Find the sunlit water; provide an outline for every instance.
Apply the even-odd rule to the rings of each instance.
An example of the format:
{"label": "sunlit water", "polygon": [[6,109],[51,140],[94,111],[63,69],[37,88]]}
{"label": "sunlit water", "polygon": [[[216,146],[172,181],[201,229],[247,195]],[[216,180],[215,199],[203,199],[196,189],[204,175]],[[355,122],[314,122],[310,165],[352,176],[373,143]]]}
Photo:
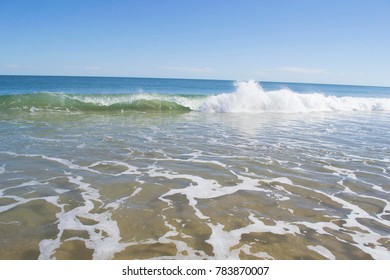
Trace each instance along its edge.
{"label": "sunlit water", "polygon": [[[0,117],[0,259],[287,259],[390,259],[390,115],[388,98],[351,97],[356,107],[340,110],[352,104],[337,97],[312,94],[319,103],[299,101],[308,97],[289,90],[263,91],[255,82],[240,84],[232,93],[186,99],[175,99],[174,103],[191,109],[173,108],[142,106],[136,110],[130,106],[100,110],[76,106],[68,108],[57,106],[22,100],[23,104],[2,100]],[[256,93],[266,95],[257,101]]]}

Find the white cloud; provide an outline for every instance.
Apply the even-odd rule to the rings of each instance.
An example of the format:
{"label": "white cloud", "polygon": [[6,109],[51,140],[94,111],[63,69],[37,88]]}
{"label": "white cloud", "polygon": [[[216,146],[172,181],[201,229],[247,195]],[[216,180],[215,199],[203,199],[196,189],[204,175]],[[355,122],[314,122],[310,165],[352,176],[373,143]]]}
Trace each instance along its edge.
{"label": "white cloud", "polygon": [[318,69],[299,67],[291,67],[287,66],[285,67],[280,67],[277,69],[281,71],[288,72],[298,74],[322,74],[327,73],[327,71],[323,69]]}
{"label": "white cloud", "polygon": [[210,72],[214,71],[214,69],[207,67],[188,67],[170,66],[161,66],[158,68],[162,69],[175,71],[180,72],[189,72],[193,73],[198,72]]}

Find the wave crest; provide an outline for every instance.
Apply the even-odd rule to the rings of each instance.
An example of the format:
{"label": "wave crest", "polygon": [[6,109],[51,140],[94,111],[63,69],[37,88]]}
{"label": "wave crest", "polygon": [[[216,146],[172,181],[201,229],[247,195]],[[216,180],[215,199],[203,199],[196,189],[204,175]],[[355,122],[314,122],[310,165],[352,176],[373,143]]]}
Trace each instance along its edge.
{"label": "wave crest", "polygon": [[346,97],[326,96],[320,93],[300,94],[287,89],[278,90],[265,92],[257,82],[252,81],[246,82],[236,82],[236,92],[208,97],[206,101],[197,109],[206,112],[227,112],[231,113],[244,112],[256,113],[265,112],[301,113],[316,112],[345,111],[386,111],[390,110],[390,98],[370,98]]}
{"label": "wave crest", "polygon": [[37,93],[33,94],[13,95],[4,96],[0,96],[0,108],[5,110],[9,109],[31,111],[31,112],[44,111],[77,111],[81,112],[96,111],[102,112],[107,111],[157,111],[190,111],[190,108],[177,102],[171,98],[162,98],[156,95],[139,94],[135,95],[71,95],[55,93]]}
{"label": "wave crest", "polygon": [[42,93],[0,96],[0,110],[14,109],[32,111],[116,111],[120,110],[127,111],[135,110],[142,111],[179,111],[183,112],[190,111],[206,112],[239,113],[243,112],[252,113],[270,112],[291,113],[298,113],[344,111],[390,111],[390,98],[368,98],[347,96],[343,97],[329,96],[319,93],[298,93],[288,89],[264,91],[260,84],[254,81],[242,81],[235,84],[236,88],[234,92],[208,96],[202,95],[184,95],[140,93],[134,94],[76,94]]}

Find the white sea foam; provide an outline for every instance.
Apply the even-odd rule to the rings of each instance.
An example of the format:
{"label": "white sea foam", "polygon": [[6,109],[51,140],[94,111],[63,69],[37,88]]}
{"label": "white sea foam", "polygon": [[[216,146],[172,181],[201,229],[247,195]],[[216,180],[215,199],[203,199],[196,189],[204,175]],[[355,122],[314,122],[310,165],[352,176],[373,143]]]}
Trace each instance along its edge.
{"label": "white sea foam", "polygon": [[[284,234],[290,234],[294,235],[300,232],[298,227],[290,223],[283,221],[274,221],[275,225],[272,226],[264,224],[262,221],[255,217],[251,212],[248,218],[252,223],[248,226],[233,230],[228,232],[223,230],[223,225],[219,224],[215,225],[208,223],[208,226],[212,229],[212,233],[210,237],[206,242],[213,246],[213,249],[216,259],[238,258],[238,256],[234,256],[230,250],[230,248],[239,243],[240,240],[243,234],[246,234],[256,232],[258,233],[263,232],[268,232],[279,235]],[[268,257],[272,258],[272,257],[267,254]]]}
{"label": "white sea foam", "polygon": [[207,219],[208,217],[203,215],[203,213],[196,207],[197,203],[197,199],[214,198],[235,193],[241,190],[261,192],[272,192],[259,187],[259,180],[238,175],[231,171],[241,182],[233,187],[223,187],[215,180],[210,180],[197,176],[186,174],[176,174],[172,172],[162,171],[156,168],[153,168],[148,171],[149,177],[164,177],[168,179],[187,179],[193,182],[193,184],[191,184],[184,189],[172,189],[159,198],[169,204],[169,201],[166,197],[177,194],[182,194],[186,196],[189,201],[189,205],[193,208],[198,218],[203,219]]}
{"label": "white sea foam", "polygon": [[323,167],[332,171],[334,171],[333,175],[334,174],[338,176],[342,175],[345,176],[346,176],[352,179],[357,179],[356,176],[352,170],[347,169],[343,168],[339,168],[332,166],[323,166]]}
{"label": "white sea foam", "polygon": [[318,253],[328,259],[334,260],[336,259],[335,257],[329,250],[322,246],[318,245],[314,246],[308,246],[308,250],[309,249]]}
{"label": "white sea foam", "polygon": [[176,95],[168,95],[149,93],[137,93],[139,94],[125,95],[105,95],[97,96],[99,95],[89,96],[77,95],[73,96],[69,95],[68,97],[71,99],[80,101],[84,103],[88,103],[93,104],[100,106],[109,106],[121,104],[130,104],[136,101],[143,100],[151,101],[156,100],[170,102],[174,102],[185,107],[193,109],[198,108],[203,102],[204,98],[201,97],[197,98],[192,98],[188,96]]}
{"label": "white sea foam", "polygon": [[[75,176],[68,172],[64,172],[69,183],[75,185],[79,191],[84,203],[83,204],[68,211],[65,210],[65,204],[60,203],[59,196],[50,196],[29,198],[25,198],[14,195],[5,195],[5,192],[15,189],[48,185],[50,180],[56,178],[51,178],[42,182],[34,179],[17,185],[0,190],[0,197],[13,198],[15,202],[4,206],[0,206],[0,213],[34,200],[44,200],[53,205],[57,206],[60,210],[56,215],[58,222],[57,227],[59,231],[58,235],[53,239],[44,239],[40,241],[39,246],[40,254],[39,259],[52,259],[56,250],[59,249],[62,243],[62,236],[65,230],[82,230],[88,232],[89,239],[85,239],[78,237],[69,238],[65,241],[76,240],[80,240],[84,241],[87,248],[94,250],[93,255],[94,259],[111,259],[115,253],[122,250],[126,246],[120,243],[120,232],[116,221],[111,218],[112,213],[108,207],[105,207],[103,212],[95,213],[91,213],[95,207],[94,202],[102,203],[99,192],[88,183],[84,182],[83,176]],[[139,174],[134,167],[122,162],[114,161],[99,161],[87,167],[83,166],[79,166],[67,160],[43,155],[17,154],[12,152],[8,152],[4,154],[15,156],[32,157],[37,157],[62,164],[70,169],[75,170],[87,171],[93,173],[115,176],[133,174]],[[126,170],[117,174],[102,173],[94,169],[97,165],[118,166],[123,166]],[[84,218],[96,222],[94,225],[87,225],[82,223],[80,218]],[[58,194],[63,193],[65,190],[58,190]],[[134,195],[140,191],[136,189]]]}
{"label": "white sea foam", "polygon": [[[364,252],[370,255],[375,259],[388,259],[390,255],[388,250],[381,245],[379,241],[383,236],[375,232],[368,227],[358,222],[358,219],[364,218],[373,220],[387,227],[390,226],[389,222],[371,215],[358,206],[351,203],[336,196],[328,194],[324,192],[299,185],[291,182],[294,187],[296,187],[314,192],[325,196],[337,203],[341,205],[342,208],[350,210],[350,212],[344,220],[345,221],[344,228],[361,228],[364,232],[357,231],[355,232],[351,230],[351,233],[348,233],[354,241],[354,245]],[[329,235],[326,229],[331,229],[335,231],[340,231],[341,228],[337,225],[331,222],[318,222],[314,223],[303,221],[294,223],[303,225],[314,230],[319,234]],[[366,245],[371,243],[372,247]]]}
{"label": "white sea foam", "polygon": [[[100,162],[96,162],[89,166],[88,167],[89,169],[96,170],[92,168],[94,168],[97,166],[101,165],[102,166],[107,166],[107,167],[111,166],[115,167],[118,166],[122,166],[127,168],[128,169],[124,171],[116,174],[109,174],[112,176],[119,176],[127,174],[141,174],[138,170],[137,172],[137,168],[128,164],[124,162],[116,161],[98,161]],[[100,172],[98,173],[107,175],[109,173],[104,173]]]}
{"label": "white sea foam", "polygon": [[[46,160],[57,162],[61,164],[66,166],[71,169],[78,170],[87,171],[93,173],[114,176],[118,176],[132,174],[141,174],[141,172],[136,170],[137,168],[128,164],[124,162],[116,161],[99,161],[94,163],[89,166],[84,166],[78,165],[66,159],[51,157],[41,154],[18,154],[11,152],[4,152],[6,154],[14,156],[35,157],[39,157]],[[101,172],[93,168],[99,165],[105,166],[109,167],[110,166],[122,166],[128,169],[118,173],[113,173],[115,174]]]}
{"label": "white sea foam", "polygon": [[[151,177],[164,177],[168,179],[187,179],[193,182],[184,189],[172,189],[159,198],[168,204],[168,207],[173,207],[169,196],[176,194],[180,194],[185,195],[198,218],[206,221],[210,219],[197,207],[197,199],[214,198],[234,193],[240,190],[245,190],[265,192],[273,198],[280,201],[287,200],[292,193],[279,184],[292,186],[311,191],[320,195],[324,195],[344,208],[350,211],[345,220],[344,228],[359,228],[365,231],[363,232],[351,230],[345,233],[351,236],[354,241],[354,245],[364,252],[371,255],[374,259],[383,259],[388,258],[388,251],[382,247],[379,241],[382,236],[366,226],[360,223],[359,219],[363,218],[373,220],[385,226],[390,225],[386,220],[371,215],[359,207],[337,196],[328,194],[324,192],[295,184],[288,178],[284,177],[269,179],[255,179],[237,174],[232,171],[231,172],[242,182],[233,187],[224,187],[214,180],[210,180],[197,176],[185,174],[180,174],[166,170],[162,170],[153,166],[147,173]],[[251,224],[242,228],[230,231],[225,231],[223,225],[206,222],[212,231],[211,236],[206,242],[212,245],[214,254],[216,259],[233,258],[238,258],[239,250],[231,250],[231,248],[238,244],[242,235],[253,232],[268,232],[276,234],[302,234],[297,225],[303,225],[314,230],[319,234],[330,235],[327,229],[336,231],[340,231],[341,227],[331,222],[318,222],[314,223],[302,221],[294,222],[289,222],[281,220],[274,220],[275,225],[266,225],[252,213],[249,217]],[[335,259],[335,256],[326,248],[319,245],[317,246],[309,246],[308,249],[312,250],[329,259]],[[275,186],[274,189],[287,194],[286,196],[275,193],[261,187],[261,182]],[[346,170],[337,169],[340,175],[351,175]],[[170,236],[176,233],[175,229],[171,229]],[[366,244],[372,244],[373,248],[366,246]],[[383,214],[389,205],[386,204]],[[318,212],[322,209],[316,209]],[[169,239],[168,235],[164,237]],[[346,188],[345,191],[350,190]]]}
{"label": "white sea foam", "polygon": [[[59,233],[55,239],[44,239],[39,243],[40,253],[39,259],[48,259],[52,258],[54,253],[61,245],[61,237],[65,230],[83,230],[88,232],[90,238],[86,240],[79,238],[72,238],[67,240],[84,240],[86,247],[94,250],[93,257],[95,259],[109,259],[113,257],[114,253],[122,250],[124,246],[119,243],[121,238],[117,222],[111,219],[111,212],[107,211],[97,214],[90,213],[94,207],[93,201],[100,201],[100,195],[97,190],[91,187],[90,184],[83,182],[83,177],[79,176],[75,177],[69,175],[68,179],[70,183],[77,185],[80,190],[82,190],[81,194],[84,200],[84,204],[71,210],[67,211],[64,210],[64,205],[58,203],[56,198],[52,203],[61,208],[60,212],[56,214],[58,221],[58,226]],[[88,219],[96,222],[96,225],[85,225],[80,221],[79,217]]]}
{"label": "white sea foam", "polygon": [[38,141],[49,142],[56,142],[60,143],[65,142],[74,142],[77,140],[69,139],[55,139],[39,137],[28,136],[26,136],[30,139]]}
{"label": "white sea foam", "polygon": [[277,90],[273,91],[264,91],[260,85],[254,81],[248,81],[246,82],[236,82],[236,92],[217,95],[208,97],[202,105],[198,108],[189,107],[192,109],[207,112],[247,112],[251,113],[266,112],[300,113],[317,112],[344,111],[386,111],[390,110],[390,98],[369,98],[347,97],[326,96],[319,93],[302,94],[294,92],[288,89]]}
{"label": "white sea foam", "polygon": [[25,182],[21,184],[14,186],[2,189],[0,189],[0,197],[3,198],[7,198],[15,200],[15,202],[5,205],[0,206],[0,213],[7,211],[25,203],[35,200],[39,200],[41,199],[45,200],[50,203],[52,202],[52,197],[48,196],[44,197],[32,198],[24,198],[20,196],[14,195],[9,195],[5,194],[10,190],[28,187],[47,185],[47,183],[41,183],[35,180],[30,180],[32,181]]}
{"label": "white sea foam", "polygon": [[321,93],[298,93],[286,88],[278,90],[268,91],[263,90],[260,84],[254,81],[241,81],[235,83],[236,89],[232,92],[209,96],[195,95],[191,96],[170,94],[141,93],[126,95],[69,95],[68,98],[88,104],[93,104],[98,106],[127,105],[140,100],[172,102],[188,108],[194,111],[207,112],[214,112],[237,113],[243,112],[254,113],[268,112],[291,113],[325,112],[340,111],[390,111],[390,98],[375,98],[344,96],[345,97],[327,96]]}

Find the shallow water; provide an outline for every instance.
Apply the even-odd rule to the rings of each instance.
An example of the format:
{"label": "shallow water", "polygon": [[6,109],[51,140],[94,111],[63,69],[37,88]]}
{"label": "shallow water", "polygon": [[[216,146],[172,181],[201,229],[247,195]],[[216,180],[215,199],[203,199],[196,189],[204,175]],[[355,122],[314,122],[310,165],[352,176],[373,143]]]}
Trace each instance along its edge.
{"label": "shallow water", "polygon": [[66,112],[18,110],[0,114],[0,259],[11,259],[236,259],[390,259],[390,135],[389,131],[390,113],[386,111],[315,112],[311,113],[221,113],[165,111]]}

